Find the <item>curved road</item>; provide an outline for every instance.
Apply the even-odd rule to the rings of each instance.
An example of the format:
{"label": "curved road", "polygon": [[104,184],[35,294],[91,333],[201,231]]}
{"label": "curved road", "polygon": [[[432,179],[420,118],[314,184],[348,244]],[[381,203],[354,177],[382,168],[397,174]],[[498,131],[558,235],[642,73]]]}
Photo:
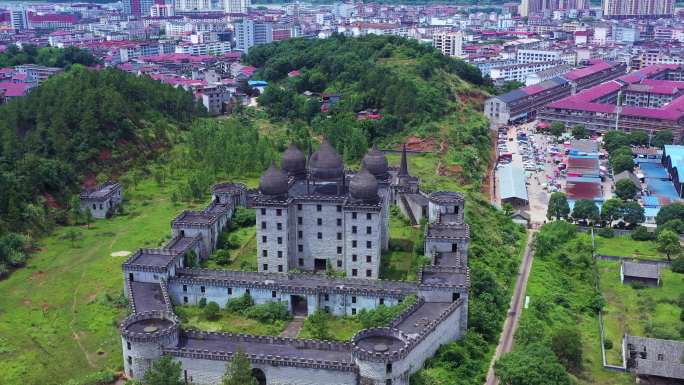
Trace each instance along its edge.
{"label": "curved road", "polygon": [[529,276],[533,260],[533,255],[532,244],[536,230],[529,230],[523,258],[520,268],[514,292],[510,304],[508,313],[500,339],[494,355],[490,364],[485,385],[499,385],[499,380],[495,377],[493,366],[497,359],[505,353],[510,352],[513,345],[515,332],[517,328],[524,301],[527,283]]}

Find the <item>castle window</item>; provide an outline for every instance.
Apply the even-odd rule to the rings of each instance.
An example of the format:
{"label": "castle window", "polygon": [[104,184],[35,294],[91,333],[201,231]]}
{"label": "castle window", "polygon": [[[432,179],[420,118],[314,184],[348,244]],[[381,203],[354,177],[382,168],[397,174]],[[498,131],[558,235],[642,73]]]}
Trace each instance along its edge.
{"label": "castle window", "polygon": [[227,288],[227,293],[228,295],[232,295],[232,288]]}
{"label": "castle window", "polygon": [[301,211],[302,209],[302,204],[298,204],[297,207],[297,209]]}
{"label": "castle window", "polygon": [[103,209],[103,206],[100,202],[99,208],[100,206],[100,209]]}
{"label": "castle window", "polygon": [[277,230],[282,230],[282,223],[277,223]]}
{"label": "castle window", "polygon": [[342,226],[342,220],[343,219],[339,218],[335,221],[337,222],[337,226]]}
{"label": "castle window", "polygon": [[342,206],[340,205],[338,205],[336,206],[337,212],[341,212],[342,210]]}
{"label": "castle window", "polygon": [[320,226],[322,225],[322,218],[317,218],[317,225]]}
{"label": "castle window", "polygon": [[366,229],[366,234],[371,234],[372,232],[372,228],[369,226],[367,226]]}
{"label": "castle window", "polygon": [[188,297],[186,296],[183,297],[183,302],[187,304],[188,302]]}
{"label": "castle window", "polygon": [[183,292],[187,292],[187,285],[183,285]]}
{"label": "castle window", "polygon": [[366,256],[366,261],[367,263],[371,263],[372,261],[372,257],[369,255]]}
{"label": "castle window", "polygon": [[132,358],[131,356],[127,356],[127,360],[130,366],[132,363]]}
{"label": "castle window", "polygon": [[264,249],[263,251],[262,249],[262,255],[263,257],[267,257],[268,255],[268,251]]}
{"label": "castle window", "polygon": [[372,215],[371,213],[367,213],[366,216],[367,220],[371,220],[372,219]]}
{"label": "castle window", "polygon": [[263,266],[263,269],[261,270],[267,271],[268,269],[268,264],[263,264],[262,268]]}
{"label": "castle window", "polygon": [[358,255],[354,254],[352,256],[352,262],[356,262],[357,260],[357,256]]}
{"label": "castle window", "polygon": [[322,234],[323,233],[319,232],[317,234],[317,239],[322,239]]}
{"label": "castle window", "polygon": [[355,277],[358,275],[357,269],[352,269],[352,276]]}
{"label": "castle window", "polygon": [[329,294],[324,294],[324,299],[325,301],[329,301]]}
{"label": "castle window", "polygon": [[386,372],[389,373],[387,374],[392,373],[392,363],[387,363],[386,366]]}
{"label": "castle window", "polygon": [[316,210],[319,212],[322,211],[322,204],[321,206],[320,204],[316,206]]}
{"label": "castle window", "polygon": [[278,258],[282,258],[282,251],[278,251],[277,254]]}
{"label": "castle window", "polygon": [[659,361],[663,361],[664,359],[664,355],[662,354],[658,354],[657,356],[657,360]]}
{"label": "castle window", "polygon": [[299,244],[301,245],[298,245],[298,252],[303,252],[303,245]]}
{"label": "castle window", "polygon": [[266,214],[266,210],[265,208],[261,208],[261,215],[265,215]]}
{"label": "castle window", "polygon": [[277,293],[276,291],[272,291],[272,298],[276,298],[277,297]]}
{"label": "castle window", "polygon": [[202,286],[200,287],[201,293],[205,293],[205,286]]}
{"label": "castle window", "polygon": [[351,313],[352,315],[356,315],[356,308],[351,308]]}
{"label": "castle window", "polygon": [[303,217],[298,217],[297,219],[298,225],[302,225],[303,223]]}
{"label": "castle window", "polygon": [[129,342],[127,342],[127,349],[130,350],[131,348],[131,343]]}
{"label": "castle window", "polygon": [[355,248],[357,247],[357,242],[356,240],[352,240],[352,247]]}
{"label": "castle window", "polygon": [[93,210],[96,210],[97,209],[96,204],[93,204],[92,206]]}
{"label": "castle window", "polygon": [[339,247],[338,245],[337,250],[337,254],[342,254],[342,247]]}
{"label": "castle window", "polygon": [[262,221],[261,224],[261,229],[266,229],[267,227],[267,226],[266,222]]}
{"label": "castle window", "polygon": [[276,209],[276,216],[282,216],[282,209]]}
{"label": "castle window", "polygon": [[339,232],[337,234],[337,240],[342,240],[342,234],[343,233]]}
{"label": "castle window", "polygon": [[454,292],[453,294],[452,292],[452,302],[453,302],[457,301],[460,297],[460,293],[458,293]]}
{"label": "castle window", "polygon": [[250,294],[250,289],[246,289],[245,292],[248,294]]}
{"label": "castle window", "polygon": [[357,232],[357,226],[352,226],[352,234],[356,234]]}
{"label": "castle window", "polygon": [[277,244],[280,244],[278,245],[282,244],[282,237],[277,237]]}
{"label": "castle window", "polygon": [[340,268],[342,267],[342,260],[338,260],[337,263],[337,267]]}
{"label": "castle window", "polygon": [[355,304],[356,304],[357,300],[356,302],[356,296],[352,296],[351,299],[352,303]]}
{"label": "castle window", "polygon": [[299,230],[298,233],[298,238],[301,238],[299,239],[303,238],[303,231]]}
{"label": "castle window", "polygon": [[330,308],[329,306],[325,306],[324,309],[324,310],[326,313],[330,313]]}
{"label": "castle window", "polygon": [[352,212],[352,219],[357,219],[357,214],[356,212]]}
{"label": "castle window", "polygon": [[366,271],[366,277],[371,277],[372,275],[372,270],[368,269]]}
{"label": "castle window", "polygon": [[262,243],[266,243],[267,241],[267,236],[262,236]]}
{"label": "castle window", "polygon": [[379,300],[379,304],[382,305],[384,305],[384,298],[380,298]]}
{"label": "castle window", "polygon": [[299,258],[298,261],[299,266],[303,266],[304,265],[304,261],[303,258]]}
{"label": "castle window", "polygon": [[366,243],[366,247],[369,249],[372,248],[372,241],[367,241]]}

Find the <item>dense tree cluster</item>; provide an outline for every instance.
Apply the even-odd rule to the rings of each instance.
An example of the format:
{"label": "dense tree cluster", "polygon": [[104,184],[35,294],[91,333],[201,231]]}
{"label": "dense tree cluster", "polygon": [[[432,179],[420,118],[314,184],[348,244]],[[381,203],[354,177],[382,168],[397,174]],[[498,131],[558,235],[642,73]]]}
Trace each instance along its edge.
{"label": "dense tree cluster", "polygon": [[[448,76],[459,77],[476,85],[484,85],[485,81],[477,68],[455,59],[446,57],[434,49],[420,44],[415,41],[392,36],[371,35],[360,38],[350,38],[336,34],[331,39],[296,39],[255,47],[244,57],[245,63],[261,68],[255,76],[271,83],[259,98],[260,105],[264,106],[272,119],[285,119],[307,125],[316,133],[327,135],[334,146],[344,152],[347,159],[356,159],[362,156],[368,144],[401,130],[437,119],[450,112],[449,102],[455,97]],[[318,98],[303,96],[306,91],[339,95],[340,100],[333,99],[327,106],[327,113],[322,115]],[[357,121],[358,111],[379,109],[382,119]],[[288,77],[288,73],[294,70],[301,71],[298,76]]]}
{"label": "dense tree cluster", "polygon": [[20,48],[15,45],[9,45],[0,56],[0,67],[11,67],[24,64],[37,64],[50,67],[68,67],[74,64],[79,64],[87,66],[98,64],[98,60],[88,51],[72,46],[62,49],[51,47],[38,47],[34,45],[27,44]]}
{"label": "dense tree cluster", "polygon": [[185,124],[196,115],[204,112],[196,103],[191,94],[168,86],[146,77],[139,77],[116,70],[90,70],[74,64],[66,73],[51,78],[22,98],[15,99],[0,107],[0,234],[12,231],[35,235],[46,232],[54,220],[63,221],[65,212],[53,208],[68,206],[71,194],[78,192],[79,180],[86,173],[96,173],[107,167],[120,170],[143,156],[149,156],[169,142],[169,129],[172,124]]}

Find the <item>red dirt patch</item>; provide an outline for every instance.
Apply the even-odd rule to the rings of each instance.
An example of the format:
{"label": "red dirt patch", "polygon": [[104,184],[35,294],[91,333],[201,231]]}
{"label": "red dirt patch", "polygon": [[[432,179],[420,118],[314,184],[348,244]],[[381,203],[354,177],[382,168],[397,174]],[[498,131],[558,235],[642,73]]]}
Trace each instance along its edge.
{"label": "red dirt patch", "polygon": [[436,146],[435,139],[422,139],[418,137],[414,136],[409,136],[405,142],[407,150],[414,151],[433,152]]}
{"label": "red dirt patch", "polygon": [[62,208],[55,198],[49,193],[45,192],[42,195],[45,200],[45,204],[50,208],[55,209],[60,209]]}
{"label": "red dirt patch", "polygon": [[39,271],[34,273],[31,275],[31,280],[40,281],[44,281],[46,277],[46,273],[42,272],[43,271]]}
{"label": "red dirt patch", "polygon": [[108,160],[111,156],[112,152],[111,149],[102,149],[99,154],[98,159],[99,161],[103,161]]}
{"label": "red dirt patch", "polygon": [[85,188],[89,188],[94,187],[97,185],[96,174],[91,172],[90,172],[85,175],[82,185]]}

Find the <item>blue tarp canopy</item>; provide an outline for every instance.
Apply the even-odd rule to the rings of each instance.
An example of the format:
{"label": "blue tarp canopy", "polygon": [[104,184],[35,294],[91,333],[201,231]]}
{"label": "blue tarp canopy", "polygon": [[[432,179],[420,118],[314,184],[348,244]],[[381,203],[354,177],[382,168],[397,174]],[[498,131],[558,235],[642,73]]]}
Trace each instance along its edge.
{"label": "blue tarp canopy", "polygon": [[643,162],[639,162],[639,166],[643,173],[646,178],[653,178],[668,179],[669,177],[667,170],[660,164],[655,163]]}
{"label": "blue tarp canopy", "polygon": [[643,196],[644,206],[645,207],[650,207],[654,208],[662,206],[661,205],[657,197],[655,196]]}

